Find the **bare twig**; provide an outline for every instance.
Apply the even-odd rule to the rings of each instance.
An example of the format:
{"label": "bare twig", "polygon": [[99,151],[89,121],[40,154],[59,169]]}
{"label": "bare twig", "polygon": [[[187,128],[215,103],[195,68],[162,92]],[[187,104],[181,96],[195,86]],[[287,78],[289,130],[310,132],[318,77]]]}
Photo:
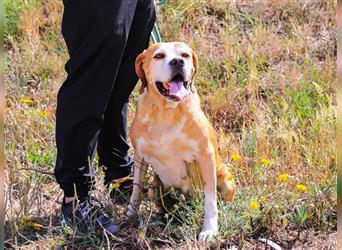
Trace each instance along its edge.
{"label": "bare twig", "polygon": [[22,170],[26,171],[24,170],[29,171],[33,171],[43,174],[50,175],[54,175],[54,173],[40,170],[39,169],[29,168],[19,168],[18,170],[22,171]]}

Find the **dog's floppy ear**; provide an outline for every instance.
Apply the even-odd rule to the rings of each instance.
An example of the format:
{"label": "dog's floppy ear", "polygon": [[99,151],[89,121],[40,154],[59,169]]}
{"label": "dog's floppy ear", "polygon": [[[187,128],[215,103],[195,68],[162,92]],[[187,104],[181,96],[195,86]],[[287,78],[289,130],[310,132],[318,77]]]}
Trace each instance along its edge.
{"label": "dog's floppy ear", "polygon": [[192,74],[191,85],[190,87],[192,92],[195,93],[195,88],[193,84],[193,80],[196,73],[198,69],[198,59],[196,54],[192,49],[192,60],[194,69]]}
{"label": "dog's floppy ear", "polygon": [[193,73],[192,78],[194,78],[194,76],[198,69],[198,59],[196,54],[192,49],[192,59],[194,68],[194,72]]}
{"label": "dog's floppy ear", "polygon": [[135,64],[135,69],[136,73],[141,81],[142,83],[141,87],[140,88],[139,92],[141,95],[144,91],[145,87],[147,88],[147,81],[144,70],[143,69],[143,64],[146,56],[145,52],[147,51],[145,49],[141,54],[140,53],[136,59]]}

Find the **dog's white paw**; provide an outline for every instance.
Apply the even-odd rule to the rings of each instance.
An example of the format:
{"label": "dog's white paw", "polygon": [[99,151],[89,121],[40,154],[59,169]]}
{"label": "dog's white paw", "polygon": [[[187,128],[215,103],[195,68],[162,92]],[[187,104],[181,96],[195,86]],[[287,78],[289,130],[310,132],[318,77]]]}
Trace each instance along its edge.
{"label": "dog's white paw", "polygon": [[199,233],[198,238],[199,241],[203,241],[206,242],[212,240],[217,233],[217,231],[215,230],[203,230],[203,231]]}

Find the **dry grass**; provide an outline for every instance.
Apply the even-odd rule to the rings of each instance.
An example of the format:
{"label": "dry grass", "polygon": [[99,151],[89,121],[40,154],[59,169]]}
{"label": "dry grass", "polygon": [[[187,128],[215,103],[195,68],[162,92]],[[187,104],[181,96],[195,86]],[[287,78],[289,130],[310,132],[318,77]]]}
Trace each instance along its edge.
{"label": "dry grass", "polygon": [[[5,200],[6,204],[5,241],[7,247],[38,248],[52,249],[64,246],[78,248],[92,248],[111,247],[136,249],[141,248],[172,248],[189,249],[193,247],[227,248],[232,245],[247,249],[264,248],[258,238],[268,238],[285,248],[332,249],[336,246],[336,182],[335,135],[336,105],[335,95],[336,65],[336,42],[335,1],[261,1],[253,4],[249,1],[187,1],[181,0],[169,1],[159,9],[158,21],[164,41],[180,40],[187,42],[196,50],[200,60],[200,70],[196,78],[196,84],[201,95],[203,107],[219,135],[220,153],[230,166],[237,182],[238,190],[235,201],[229,205],[219,201],[220,219],[220,234],[217,240],[207,245],[199,245],[195,239],[202,222],[202,200],[197,197],[183,202],[176,190],[169,195],[174,199],[167,215],[152,203],[144,202],[140,222],[127,222],[124,216],[125,205],[117,205],[110,201],[106,190],[101,187],[101,174],[98,175],[99,182],[97,195],[104,203],[107,211],[123,226],[118,238],[109,242],[94,235],[76,236],[58,223],[60,192],[52,174],[56,152],[54,138],[54,114],[56,93],[65,76],[64,64],[68,58],[63,40],[60,33],[60,21],[63,7],[60,0],[40,1],[36,0],[14,1],[6,0],[5,58],[6,108],[5,134],[6,140]],[[131,110],[134,111],[138,93],[134,92],[131,99]],[[302,184],[308,189],[300,191],[295,187]]]}

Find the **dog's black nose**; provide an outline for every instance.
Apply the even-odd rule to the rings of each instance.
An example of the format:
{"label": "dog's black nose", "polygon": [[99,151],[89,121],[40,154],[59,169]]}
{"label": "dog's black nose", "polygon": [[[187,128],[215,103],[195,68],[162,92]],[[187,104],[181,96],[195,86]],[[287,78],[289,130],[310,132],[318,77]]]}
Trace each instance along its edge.
{"label": "dog's black nose", "polygon": [[175,66],[179,66],[177,67],[182,66],[184,66],[184,60],[180,58],[176,58],[172,59],[170,62],[169,61],[170,65]]}

